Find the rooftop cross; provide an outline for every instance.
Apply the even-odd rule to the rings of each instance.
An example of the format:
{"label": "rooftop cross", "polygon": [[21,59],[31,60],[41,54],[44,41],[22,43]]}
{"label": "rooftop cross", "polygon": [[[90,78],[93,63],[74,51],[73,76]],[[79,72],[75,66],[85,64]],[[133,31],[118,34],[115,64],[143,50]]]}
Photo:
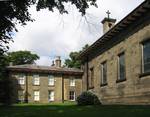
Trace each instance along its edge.
{"label": "rooftop cross", "polygon": [[111,14],[109,10],[106,12],[108,16],[108,20],[110,18],[110,14]]}

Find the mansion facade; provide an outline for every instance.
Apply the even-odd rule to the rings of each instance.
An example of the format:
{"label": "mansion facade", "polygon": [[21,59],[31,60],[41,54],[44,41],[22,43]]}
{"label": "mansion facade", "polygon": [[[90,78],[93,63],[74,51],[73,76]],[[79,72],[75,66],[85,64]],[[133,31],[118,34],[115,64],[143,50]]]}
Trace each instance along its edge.
{"label": "mansion facade", "polygon": [[7,68],[9,72],[9,77],[12,82],[13,86],[13,93],[11,98],[14,103],[18,102],[37,103],[41,103],[58,102],[71,101],[75,101],[76,97],[81,94],[82,90],[82,71],[78,69],[66,68],[62,68],[61,65],[61,61],[59,56],[56,60],[56,65],[51,66],[47,66],[27,65],[21,65],[11,66],[7,67]]}

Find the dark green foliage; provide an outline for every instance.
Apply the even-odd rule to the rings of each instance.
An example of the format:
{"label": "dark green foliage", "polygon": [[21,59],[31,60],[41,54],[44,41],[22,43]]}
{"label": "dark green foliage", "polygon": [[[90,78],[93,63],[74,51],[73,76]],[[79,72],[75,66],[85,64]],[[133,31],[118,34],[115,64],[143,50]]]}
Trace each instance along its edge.
{"label": "dark green foliage", "polygon": [[70,68],[80,68],[81,64],[80,60],[77,59],[79,58],[77,58],[79,54],[79,52],[71,52],[69,56],[70,58],[71,59],[66,59],[65,61],[65,65]]}
{"label": "dark green foliage", "polygon": [[1,1],[0,4],[0,51],[4,52],[8,50],[9,47],[8,46],[9,43],[12,38],[13,33],[11,32],[17,31],[16,26],[17,23],[20,23],[21,25],[25,25],[27,21],[33,21],[30,16],[29,11],[28,13],[28,8],[34,3],[33,0],[10,0],[6,1]]}
{"label": "dark green foliage", "polygon": [[87,43],[82,49],[81,51],[77,52],[71,52],[69,55],[70,58],[65,60],[65,66],[69,67],[70,68],[80,68],[81,66],[81,62],[78,58],[79,54],[88,48],[89,46]]}
{"label": "dark green foliage", "polygon": [[29,51],[17,51],[15,52],[9,52],[7,56],[7,60],[8,58],[9,62],[13,62],[14,65],[31,64],[32,64],[36,61],[35,60],[39,59],[39,56],[37,54],[33,54]]}
{"label": "dark green foliage", "polygon": [[29,51],[17,51],[15,52],[11,52],[7,54],[4,54],[3,51],[0,55],[0,103],[7,105],[10,105],[11,103],[11,99],[12,93],[13,87],[8,75],[10,73],[7,73],[6,66],[10,65],[9,64],[9,62],[13,62],[14,65],[29,64],[35,63],[33,62],[38,59],[39,59],[39,56],[35,54],[33,54]]}
{"label": "dark green foliage", "polygon": [[37,6],[37,10],[44,9],[42,8],[47,8],[51,11],[53,11],[54,8],[58,9],[61,14],[64,13],[68,13],[68,12],[65,8],[64,4],[69,2],[70,3],[73,5],[77,6],[76,7],[79,11],[80,13],[81,11],[82,15],[85,15],[87,7],[88,9],[90,5],[92,5],[96,7],[97,7],[96,2],[96,0],[39,0]]}
{"label": "dark green foliage", "polygon": [[8,78],[8,74],[6,70],[6,65],[8,64],[8,60],[6,56],[6,55],[1,53],[0,58],[0,103],[2,103],[8,105],[11,103],[10,100],[11,90],[9,89],[12,89],[11,84]]}
{"label": "dark green foliage", "polygon": [[89,8],[90,5],[96,6],[96,0],[3,0],[5,1],[0,1],[0,52],[6,52],[9,48],[8,44],[12,39],[13,34],[14,36],[15,31],[17,31],[16,26],[17,23],[19,23],[22,25],[27,25],[25,24],[29,21],[33,21],[29,12],[28,9],[30,6],[35,4],[37,6],[37,10],[48,8],[51,12],[52,10],[53,12],[54,8],[58,9],[61,14],[65,13],[69,13],[68,12],[65,8],[64,4],[69,2],[70,3],[76,6],[82,14],[83,16],[86,12],[86,9]]}
{"label": "dark green foliage", "polygon": [[84,92],[80,95],[78,96],[76,102],[77,100],[77,104],[82,106],[85,105],[97,105],[101,104],[100,101],[96,95],[91,92],[87,91],[85,92]]}

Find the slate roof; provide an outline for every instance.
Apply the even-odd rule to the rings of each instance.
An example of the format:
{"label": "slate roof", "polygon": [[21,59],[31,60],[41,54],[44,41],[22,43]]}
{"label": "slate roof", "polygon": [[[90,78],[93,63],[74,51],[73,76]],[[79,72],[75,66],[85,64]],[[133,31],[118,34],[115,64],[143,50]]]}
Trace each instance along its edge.
{"label": "slate roof", "polygon": [[115,37],[115,36],[119,34],[124,30],[130,25],[139,20],[139,18],[144,17],[143,15],[145,14],[149,14],[150,16],[150,2],[149,0],[145,0],[144,2],[135,9],[129,14],[118,23],[106,33],[101,37],[94,43],[88,48],[79,55],[80,60],[81,59],[85,59],[85,57],[89,55],[91,53],[97,48],[98,48],[102,47],[105,43],[106,42],[111,39]]}
{"label": "slate roof", "polygon": [[7,69],[9,71],[13,71],[17,72],[15,71],[22,72],[31,72],[46,73],[60,74],[69,75],[69,74],[72,75],[70,74],[75,75],[82,75],[83,73],[83,71],[79,69],[71,68],[56,67],[52,66],[42,66],[31,64],[25,64],[27,65],[22,65],[8,66]]}

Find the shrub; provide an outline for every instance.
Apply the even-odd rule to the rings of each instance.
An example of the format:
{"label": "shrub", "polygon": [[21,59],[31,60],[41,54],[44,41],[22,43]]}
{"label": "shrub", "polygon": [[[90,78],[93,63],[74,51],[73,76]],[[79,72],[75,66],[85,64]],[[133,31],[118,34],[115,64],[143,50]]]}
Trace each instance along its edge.
{"label": "shrub", "polygon": [[85,92],[84,92],[80,95],[78,96],[76,102],[77,100],[77,105],[97,105],[101,104],[100,101],[96,95],[91,92],[87,91]]}

